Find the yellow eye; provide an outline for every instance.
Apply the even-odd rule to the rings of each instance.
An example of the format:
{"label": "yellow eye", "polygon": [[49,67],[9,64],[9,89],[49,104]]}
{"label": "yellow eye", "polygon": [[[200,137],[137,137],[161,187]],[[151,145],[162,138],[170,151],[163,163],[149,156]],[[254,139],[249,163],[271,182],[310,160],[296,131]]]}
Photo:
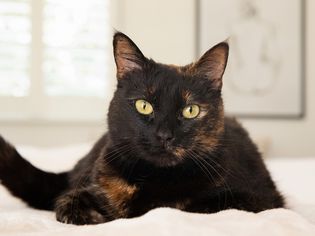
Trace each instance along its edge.
{"label": "yellow eye", "polygon": [[192,119],[197,117],[200,111],[200,110],[199,106],[195,105],[189,105],[184,108],[182,113],[184,117],[188,119]]}
{"label": "yellow eye", "polygon": [[153,111],[153,109],[152,105],[148,102],[144,100],[137,100],[135,104],[136,108],[138,112],[144,115],[150,115]]}

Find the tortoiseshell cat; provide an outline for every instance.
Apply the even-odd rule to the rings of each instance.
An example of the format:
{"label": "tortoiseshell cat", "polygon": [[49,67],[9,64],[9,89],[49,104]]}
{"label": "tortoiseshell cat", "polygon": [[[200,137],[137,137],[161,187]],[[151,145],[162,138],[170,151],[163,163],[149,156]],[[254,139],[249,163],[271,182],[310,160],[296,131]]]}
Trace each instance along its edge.
{"label": "tortoiseshell cat", "polygon": [[113,44],[117,71],[118,84],[108,112],[108,133],[103,136],[86,156],[70,172],[57,174],[44,172],[36,168],[22,158],[16,150],[0,136],[0,177],[2,184],[8,188],[12,194],[22,199],[32,207],[43,209],[55,210],[58,221],[74,224],[95,224],[110,221],[115,219],[139,216],[156,207],[171,207],[191,212],[210,213],[232,208],[256,212],[271,208],[284,207],[284,200],[276,188],[267,170],[257,149],[246,132],[235,119],[224,117],[223,104],[221,96],[222,78],[227,62],[229,46],[224,41],[210,49],[196,62],[183,67],[157,63],[145,57],[134,43],[124,34],[117,32],[114,36]]}

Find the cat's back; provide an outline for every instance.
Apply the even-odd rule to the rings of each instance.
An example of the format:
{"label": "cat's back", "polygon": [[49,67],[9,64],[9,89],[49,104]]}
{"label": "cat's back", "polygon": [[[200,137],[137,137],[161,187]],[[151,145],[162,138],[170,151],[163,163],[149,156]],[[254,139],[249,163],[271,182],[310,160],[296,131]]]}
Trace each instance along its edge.
{"label": "cat's back", "polygon": [[92,171],[94,164],[94,163],[99,156],[100,156],[102,151],[106,146],[108,142],[108,134],[104,134],[94,145],[87,155],[85,155],[75,166],[70,175],[70,182],[76,184],[77,181],[83,176],[89,176]]}
{"label": "cat's back", "polygon": [[[267,178],[270,183],[272,182],[270,178],[269,173],[264,164],[262,156],[257,147],[255,143],[253,142],[245,128],[234,118],[230,118],[226,117],[225,120],[225,132],[222,145],[223,154],[222,156],[229,164],[229,168],[233,169],[235,173],[241,173],[248,180],[254,180],[248,182],[252,182],[254,186],[262,181],[266,181]],[[237,183],[234,184],[237,185]]]}
{"label": "cat's back", "polygon": [[229,133],[230,134],[235,134],[248,136],[248,134],[244,127],[241,124],[235,117],[226,116],[224,119],[225,131]]}
{"label": "cat's back", "polygon": [[221,147],[223,151],[223,156],[235,165],[239,166],[239,168],[244,169],[245,173],[249,169],[259,169],[266,170],[263,163],[262,156],[258,149],[256,145],[252,140],[248,132],[240,123],[236,118],[230,117],[225,117],[225,126],[224,135],[221,142]]}
{"label": "cat's back", "polygon": [[230,144],[235,144],[243,146],[243,145],[256,147],[256,146],[251,139],[247,131],[235,117],[225,117],[224,122],[225,131],[224,132],[224,136],[223,140],[225,140],[226,144],[230,141]]}

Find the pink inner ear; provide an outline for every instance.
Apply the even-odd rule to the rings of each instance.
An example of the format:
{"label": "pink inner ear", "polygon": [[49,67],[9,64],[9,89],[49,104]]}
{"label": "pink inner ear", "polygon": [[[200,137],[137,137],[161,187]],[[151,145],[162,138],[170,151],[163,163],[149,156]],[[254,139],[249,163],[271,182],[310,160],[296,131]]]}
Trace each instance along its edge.
{"label": "pink inner ear", "polygon": [[130,42],[126,39],[122,38],[117,40],[115,47],[115,59],[117,67],[117,74],[118,78],[122,77],[127,73],[137,69],[142,69],[141,65],[140,58],[143,55],[138,55],[139,53],[137,48]]}
{"label": "pink inner ear", "polygon": [[203,75],[212,81],[213,86],[219,89],[221,89],[222,83],[222,77],[224,73],[226,67],[228,55],[229,48],[227,43],[224,42],[217,45],[212,48],[205,53],[194,65],[194,69],[197,74],[202,75]]}
{"label": "pink inner ear", "polygon": [[116,55],[119,57],[116,59],[117,67],[117,73],[119,77],[121,77],[125,74],[132,71],[137,69],[141,69],[141,66],[132,60],[132,59],[125,56]]}

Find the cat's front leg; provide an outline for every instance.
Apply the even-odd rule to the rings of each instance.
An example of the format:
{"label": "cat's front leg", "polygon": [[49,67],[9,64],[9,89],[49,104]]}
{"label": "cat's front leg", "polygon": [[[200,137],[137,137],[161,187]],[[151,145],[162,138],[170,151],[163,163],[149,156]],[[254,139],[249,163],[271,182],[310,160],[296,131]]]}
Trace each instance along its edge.
{"label": "cat's front leg", "polygon": [[71,190],[60,196],[57,200],[55,206],[56,217],[58,221],[69,224],[83,225],[86,224],[97,224],[106,222],[110,221],[114,219],[113,215],[110,209],[108,209],[109,205],[107,202],[105,197],[99,194],[92,188],[78,188],[80,189]]}
{"label": "cat's front leg", "polygon": [[191,203],[190,205],[186,206],[185,210],[190,212],[207,213],[212,213],[227,209],[235,209],[247,211],[252,212],[258,212],[263,211],[269,209],[283,207],[283,198],[276,192],[266,188],[265,193],[261,192],[258,194],[253,191],[249,191],[241,192],[224,191],[214,196],[206,197],[197,201]]}

